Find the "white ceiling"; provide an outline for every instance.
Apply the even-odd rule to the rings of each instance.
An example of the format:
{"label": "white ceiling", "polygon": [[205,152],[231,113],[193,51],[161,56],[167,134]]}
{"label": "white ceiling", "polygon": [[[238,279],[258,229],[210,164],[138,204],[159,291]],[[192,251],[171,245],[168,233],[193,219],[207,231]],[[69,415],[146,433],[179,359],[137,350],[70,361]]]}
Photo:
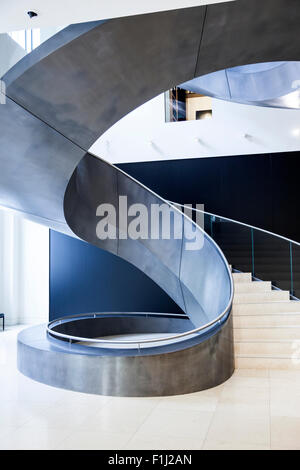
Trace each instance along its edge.
{"label": "white ceiling", "polygon": [[[151,2],[143,0],[84,0],[0,0],[1,4],[0,27],[0,32],[9,32],[14,30],[36,28],[83,22],[138,14],[196,6],[214,3],[219,3],[232,0],[151,0]],[[39,16],[30,20],[26,11],[35,11]]]}

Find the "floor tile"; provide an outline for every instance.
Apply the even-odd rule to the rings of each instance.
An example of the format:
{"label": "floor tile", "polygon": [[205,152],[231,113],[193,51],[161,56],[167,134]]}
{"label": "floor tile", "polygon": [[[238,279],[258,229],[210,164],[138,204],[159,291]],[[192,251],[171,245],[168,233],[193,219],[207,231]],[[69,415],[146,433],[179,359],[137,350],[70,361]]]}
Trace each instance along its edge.
{"label": "floor tile", "polygon": [[187,410],[210,411],[214,411],[216,408],[221,394],[221,390],[215,392],[214,389],[206,391],[185,395],[176,396],[168,397],[163,397],[159,404],[157,406],[158,410],[162,409],[177,410]]}
{"label": "floor tile", "polygon": [[27,426],[25,425],[12,432],[5,438],[0,440],[0,449],[5,450],[41,450],[54,449],[66,438],[70,431],[65,429],[59,429],[61,430],[34,426]]}
{"label": "floor tile", "polygon": [[217,411],[215,413],[204,444],[206,446],[210,441],[222,446],[227,445],[251,445],[270,446],[270,423],[269,416],[252,413],[251,407],[248,412],[234,411],[230,410],[224,411]]}
{"label": "floor tile", "polygon": [[159,437],[143,438],[138,435],[133,437],[126,445],[126,449],[131,450],[189,450],[201,450],[203,445],[204,441],[196,437],[191,438],[175,437],[167,438],[166,436],[163,440]]}
{"label": "floor tile", "polygon": [[236,369],[234,373],[234,377],[252,377],[269,378],[269,370],[267,369]]}
{"label": "floor tile", "polygon": [[270,410],[271,416],[293,417],[300,418],[300,390],[293,390],[285,388],[276,388],[272,387],[270,397]]}
{"label": "floor tile", "polygon": [[279,417],[275,416],[271,418],[271,449],[294,450],[300,450],[300,418],[290,417]]}
{"label": "floor tile", "polygon": [[144,438],[155,437],[159,437],[163,439],[175,437],[191,438],[195,438],[196,435],[199,440],[204,440],[214,413],[208,411],[188,410],[160,409],[156,408],[146,420],[137,433],[137,437]]}
{"label": "floor tile", "polygon": [[213,442],[212,441],[204,443],[203,450],[271,450],[270,446],[259,445],[255,444],[231,443],[227,443]]}
{"label": "floor tile", "polygon": [[66,439],[61,442],[57,449],[70,450],[120,450],[124,449],[129,437],[126,433],[120,434],[110,434],[106,432],[101,433],[93,431],[88,431],[76,430],[69,435]]}
{"label": "floor tile", "polygon": [[36,403],[23,403],[11,401],[0,402],[0,426],[20,426],[29,422],[30,420],[39,418],[45,410],[46,406]]}
{"label": "floor tile", "polygon": [[81,423],[81,430],[98,432],[103,431],[114,433],[116,432],[121,433],[135,432],[143,423],[147,417],[159,402],[159,399],[154,399],[118,398],[111,400],[106,404],[96,413],[94,413]]}
{"label": "floor tile", "polygon": [[224,388],[218,402],[216,410],[217,412],[226,411],[235,413],[242,412],[260,416],[263,414],[265,416],[269,416],[270,410],[270,394],[269,387],[256,387],[234,386],[229,387],[224,387]]}

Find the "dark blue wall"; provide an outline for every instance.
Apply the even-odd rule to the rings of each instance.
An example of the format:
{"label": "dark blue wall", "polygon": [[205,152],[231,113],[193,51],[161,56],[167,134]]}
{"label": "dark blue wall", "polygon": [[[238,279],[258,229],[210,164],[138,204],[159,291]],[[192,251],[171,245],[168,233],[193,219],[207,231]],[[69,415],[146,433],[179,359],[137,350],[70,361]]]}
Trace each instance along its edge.
{"label": "dark blue wall", "polygon": [[[182,203],[204,203],[207,211],[245,222],[300,241],[300,219],[298,215],[300,160],[300,151],[292,153],[193,159],[125,164],[119,165],[122,169],[165,198]],[[80,241],[51,231],[50,244],[50,305],[51,319],[67,314],[97,311],[131,311],[180,312],[180,310],[163,291],[137,269],[120,259],[97,248]]]}
{"label": "dark blue wall", "polygon": [[98,248],[76,239],[54,231],[50,231],[50,320],[69,314],[112,311],[117,312],[136,311],[141,312],[182,313],[179,307],[150,279],[134,267],[121,259]]}
{"label": "dark blue wall", "polygon": [[300,152],[225,157],[190,159],[126,164],[119,165],[120,168],[166,199],[184,203],[204,203],[207,211],[257,226],[296,240],[300,242],[300,221],[298,215],[300,160]]}

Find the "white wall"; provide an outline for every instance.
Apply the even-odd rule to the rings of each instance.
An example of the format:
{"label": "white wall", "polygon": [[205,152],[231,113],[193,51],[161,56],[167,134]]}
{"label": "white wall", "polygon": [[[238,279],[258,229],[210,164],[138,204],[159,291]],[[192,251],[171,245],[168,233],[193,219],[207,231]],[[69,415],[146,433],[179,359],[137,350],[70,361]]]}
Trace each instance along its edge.
{"label": "white wall", "polygon": [[[37,27],[54,26],[62,24],[68,24],[105,19],[116,17],[133,15],[173,9],[197,6],[212,3],[218,3],[234,0],[152,0],[151,2],[147,0],[111,0],[107,1],[93,0],[84,1],[80,0],[40,0],[1,0],[0,32],[8,32],[20,29],[28,29]],[[30,10],[38,13],[38,17],[29,20],[27,13]]]}
{"label": "white wall", "polygon": [[40,323],[47,322],[49,313],[49,230],[43,226],[29,221],[7,210],[0,209],[0,311],[5,313],[7,325]]}
{"label": "white wall", "polygon": [[9,35],[5,34],[0,34],[0,78],[14,65],[25,55],[24,49],[15,42]]}
{"label": "white wall", "polygon": [[213,119],[172,123],[165,123],[164,110],[164,94],[159,96],[127,115],[104,134],[91,148],[91,152],[113,163],[190,158],[194,158],[276,152],[284,152],[300,150],[300,111],[258,107],[238,104],[213,99]]}

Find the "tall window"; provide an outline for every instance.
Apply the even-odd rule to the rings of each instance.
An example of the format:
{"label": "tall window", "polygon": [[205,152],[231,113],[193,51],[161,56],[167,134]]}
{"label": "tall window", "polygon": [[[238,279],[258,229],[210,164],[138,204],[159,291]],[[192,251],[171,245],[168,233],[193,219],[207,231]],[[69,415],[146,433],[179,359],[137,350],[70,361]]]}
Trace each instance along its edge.
{"label": "tall window", "polygon": [[9,33],[9,36],[16,42],[28,53],[29,53],[34,49],[40,45],[40,29],[36,28],[36,29],[27,30],[15,31]]}

